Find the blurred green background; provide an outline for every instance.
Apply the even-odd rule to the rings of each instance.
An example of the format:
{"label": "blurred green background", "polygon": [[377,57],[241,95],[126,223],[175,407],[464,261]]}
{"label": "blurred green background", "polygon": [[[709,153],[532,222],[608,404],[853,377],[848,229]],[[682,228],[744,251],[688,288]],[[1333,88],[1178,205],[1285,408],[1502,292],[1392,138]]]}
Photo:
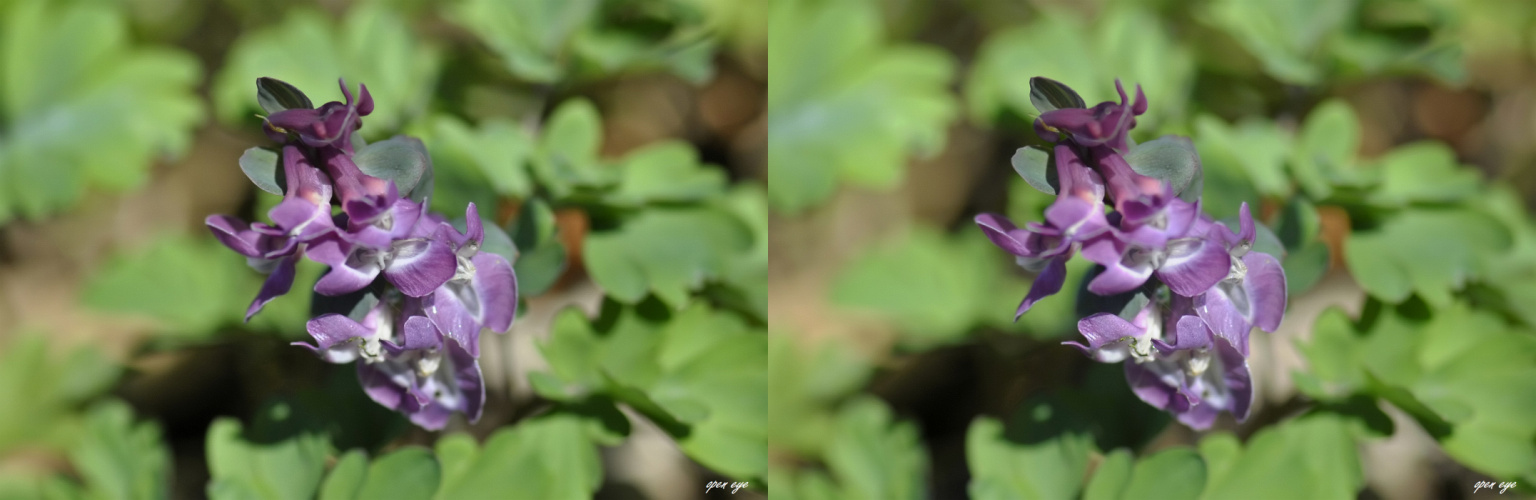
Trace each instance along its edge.
{"label": "blurred green background", "polygon": [[[766,439],[766,1],[702,0],[335,0],[0,0],[0,498],[312,498],[323,485],[325,498],[703,498],[706,481],[751,481],[739,495],[762,497]],[[371,142],[404,133],[424,139],[436,169],[432,209],[455,218],[470,201],[515,240],[522,304],[512,333],[484,335],[481,363],[488,387],[487,410],[476,425],[457,418],[441,436],[416,429],[361,394],[351,366],[330,366],[287,343],[305,339],[311,284],[322,268],[306,261],[294,289],[245,325],[240,317],[264,278],[209,236],[202,219],[218,212],[259,221],[278,198],[255,189],[237,166],[242,150],[271,143],[261,132],[254,81],[264,75],[294,83],[317,103],[341,99],[336,79],[367,84],[377,104],[360,132]]]}
{"label": "blurred green background", "polygon": [[[786,0],[773,2],[769,39],[770,363],[770,479],[773,495],[785,498],[1493,498],[1500,493],[1473,487],[1480,480],[1519,482],[1515,495],[1536,492],[1536,233],[1529,212],[1536,204],[1536,3],[1492,0],[1198,1]],[[1059,342],[1076,339],[1074,299],[1087,263],[1075,258],[1064,291],[1039,303],[1016,324],[1010,319],[1032,278],[986,240],[971,220],[979,212],[1002,212],[1020,224],[1038,219],[1051,198],[1027,186],[1009,165],[1018,147],[1043,145],[1032,130],[1029,77],[1052,77],[1078,90],[1089,103],[1115,99],[1114,81],[1143,86],[1151,107],[1132,135],[1141,142],[1172,133],[1192,137],[1204,164],[1204,209],[1217,218],[1234,216],[1244,200],[1280,240],[1291,296],[1281,331],[1253,335],[1256,410],[1244,424],[1224,416],[1210,432],[1193,432],[1130,394],[1120,366],[1097,364]]]}

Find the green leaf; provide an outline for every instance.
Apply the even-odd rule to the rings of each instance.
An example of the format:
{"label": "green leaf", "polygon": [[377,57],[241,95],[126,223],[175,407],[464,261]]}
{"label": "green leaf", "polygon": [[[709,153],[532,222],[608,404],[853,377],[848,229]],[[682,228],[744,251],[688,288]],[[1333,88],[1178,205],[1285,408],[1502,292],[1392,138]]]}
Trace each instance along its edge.
{"label": "green leaf", "polygon": [[26,334],[9,339],[0,353],[0,397],[7,401],[23,401],[27,404],[0,405],[0,456],[19,444],[35,442],[62,445],[73,441],[70,436],[79,434],[69,408],[105,391],[121,374],[121,365],[104,358],[100,352],[90,347],[77,348],[66,355],[50,355],[47,338],[38,334]]}
{"label": "green leaf", "polygon": [[533,82],[550,83],[557,81],[567,71],[562,61],[568,42],[595,17],[599,2],[592,0],[561,1],[541,0],[526,2],[501,2],[481,0],[463,1],[450,10],[449,18],[474,32],[504,58],[510,70],[519,77]]}
{"label": "green leaf", "polygon": [[157,320],[167,333],[193,338],[213,334],[218,325],[239,321],[259,286],[255,275],[245,268],[244,259],[228,250],[212,238],[193,238],[182,236],[167,236],[156,240],[146,249],[112,257],[87,283],[82,299],[86,305],[101,311],[144,316]]}
{"label": "green leaf", "polygon": [[903,178],[908,155],[936,153],[945,141],[946,127],[956,111],[947,87],[954,72],[953,58],[933,47],[888,44],[882,31],[880,10],[870,2],[784,2],[772,2],[768,64],[775,83],[768,88],[769,198],[776,209],[791,213],[803,211],[828,199],[840,182],[878,189],[891,189]]}
{"label": "green leaf", "polygon": [[620,165],[622,172],[617,190],[608,197],[608,201],[625,206],[637,206],[648,203],[669,203],[694,202],[723,193],[727,182],[725,172],[718,168],[707,167],[699,163],[698,152],[688,143],[677,141],[662,141],[647,145],[627,155]]}
{"label": "green leaf", "polygon": [[1509,233],[1498,221],[1481,212],[1463,209],[1447,210],[1411,210],[1390,219],[1375,231],[1351,233],[1344,246],[1346,263],[1357,281],[1370,295],[1391,303],[1401,302],[1414,292],[1433,306],[1442,307],[1450,303],[1452,292],[1463,288],[1467,282],[1485,276],[1483,261],[1490,255],[1499,254],[1511,245]]}
{"label": "green leaf", "polygon": [[1201,192],[1203,175],[1199,157],[1191,140],[1186,137],[1169,135],[1136,145],[1123,158],[1137,173],[1164,181],[1173,188],[1176,195],[1190,200],[1199,199]]}
{"label": "green leaf", "polygon": [[351,8],[338,24],[319,10],[305,8],[288,11],[280,23],[245,32],[231,46],[223,68],[212,83],[211,95],[220,119],[227,123],[257,123],[251,115],[260,103],[251,99],[250,84],[261,77],[271,77],[283,80],[320,102],[343,100],[337,80],[344,77],[356,99],[359,84],[366,84],[375,103],[375,111],[363,119],[366,125],[360,132],[368,138],[385,137],[400,127],[406,118],[423,112],[434,90],[442,60],[441,51],[436,47],[420,41],[402,16],[387,6],[370,3]]}
{"label": "green leaf", "polygon": [[1286,278],[1287,291],[1289,296],[1298,296],[1308,291],[1319,282],[1328,269],[1331,257],[1331,253],[1326,243],[1319,241],[1314,241],[1299,250],[1289,252],[1283,257],[1282,265]]}
{"label": "green leaf", "polygon": [[1325,76],[1315,54],[1328,37],[1339,32],[1354,10],[1354,1],[1308,0],[1282,3],[1235,0],[1221,0],[1207,5],[1201,19],[1230,35],[1262,63],[1266,72],[1286,83],[1306,85],[1317,84]]}
{"label": "green leaf", "polygon": [[590,233],[583,244],[583,259],[594,280],[609,296],[626,303],[637,303],[649,293],[655,294],[674,309],[680,309],[688,303],[690,292],[703,286],[705,281],[721,277],[731,259],[752,249],[752,235],[740,220],[728,213],[708,208],[654,209],[642,212],[616,230]]}
{"label": "green leaf", "polygon": [[871,397],[865,396],[849,402],[839,412],[835,425],[836,430],[831,442],[827,444],[825,459],[828,467],[842,487],[842,498],[885,499],[895,500],[924,498],[926,493],[925,474],[927,467],[927,455],[923,450],[916,426],[908,422],[897,422],[885,404]]}
{"label": "green leaf", "polygon": [[1476,196],[1481,186],[1481,177],[1475,169],[1462,167],[1457,163],[1455,153],[1447,145],[1437,142],[1423,141],[1395,148],[1378,160],[1377,169],[1382,172],[1381,186],[1370,194],[1372,203],[1388,207],[1402,207],[1412,203],[1450,203]]}
{"label": "green leaf", "polygon": [[1016,442],[1005,435],[1003,425],[995,420],[983,417],[972,422],[966,437],[966,457],[972,476],[968,491],[972,497],[980,500],[995,499],[1037,499],[1044,500],[1074,498],[1082,487],[1082,478],[1086,471],[1089,454],[1093,448],[1092,438],[1082,434],[1072,433],[1033,443]]}
{"label": "green leaf", "polygon": [[88,487],[100,498],[147,500],[165,498],[170,494],[170,453],[161,440],[161,431],[151,422],[135,423],[132,411],[126,404],[113,399],[96,405],[89,410],[80,441],[70,452],[70,460]]}
{"label": "green leaf", "polygon": [[432,170],[431,158],[420,140],[410,136],[396,136],[389,139],[371,143],[355,152],[352,159],[359,169],[366,175],[394,182],[401,195],[419,201],[431,193],[417,191],[427,173]]}
{"label": "green leaf", "polygon": [[591,498],[602,480],[601,461],[581,419],[571,415],[555,413],[524,421],[515,426],[505,428],[492,435],[478,452],[473,452],[473,441],[465,436],[438,443],[438,452],[443,464],[443,482],[434,499],[474,498],[565,499]]}
{"label": "green leaf", "polygon": [[281,196],[285,185],[284,170],[281,164],[281,158],[278,152],[259,147],[254,147],[246,150],[239,159],[240,168],[256,186],[266,192]]}
{"label": "green leaf", "polygon": [[1041,114],[1058,109],[1077,108],[1087,108],[1086,104],[1082,97],[1069,87],[1059,82],[1043,77],[1031,77],[1030,81],[1030,101]]}
{"label": "green leaf", "polygon": [[300,90],[292,85],[277,79],[266,77],[257,78],[258,94],[257,98],[259,106],[269,115],[290,109],[311,109],[315,107],[309,98]]}
{"label": "green leaf", "polygon": [[1051,154],[1041,149],[1026,146],[1018,149],[1011,158],[1010,162],[1017,173],[1032,187],[1046,194],[1055,194],[1059,183],[1056,179],[1058,174],[1051,161]]}
{"label": "green leaf", "polygon": [[575,98],[561,103],[550,116],[541,135],[538,153],[533,164],[534,172],[545,187],[551,190],[557,198],[567,196],[578,186],[604,186],[615,182],[617,172],[602,166],[599,160],[599,152],[602,142],[602,122],[596,107],[590,101],[583,98]]}
{"label": "green leaf", "polygon": [[1285,162],[1291,153],[1293,139],[1272,121],[1255,119],[1245,120],[1232,127],[1213,116],[1202,115],[1195,119],[1196,140],[1205,172],[1217,170],[1244,181],[1244,188],[1261,194],[1288,197],[1292,190],[1290,180],[1285,171]]}
{"label": "green leaf", "polygon": [[[465,172],[470,179],[484,179],[497,195],[521,198],[532,194],[533,186],[527,163],[534,153],[534,141],[526,131],[513,122],[503,119],[490,119],[473,128],[453,117],[437,116],[432,121],[432,159],[435,166]],[[483,188],[487,183],[482,183],[475,187]]]}
{"label": "green leaf", "polygon": [[352,500],[358,498],[358,493],[363,486],[363,482],[368,476],[368,462],[366,453],[361,450],[352,450],[343,455],[326,477],[319,492],[319,500]]}
{"label": "green leaf", "polygon": [[208,430],[207,453],[211,480],[207,487],[208,496],[213,499],[267,500],[308,499],[314,496],[321,483],[325,462],[330,446],[322,434],[300,434],[292,438],[270,443],[258,443],[245,440],[241,435],[241,423],[225,416],[214,421]]}
{"label": "green leaf", "polygon": [[388,498],[396,500],[431,499],[438,489],[440,476],[440,468],[438,462],[427,449],[418,447],[406,447],[392,452],[377,459],[368,468],[367,476],[355,498],[361,499]]}
{"label": "green leaf", "polygon": [[1252,499],[1285,498],[1354,498],[1363,487],[1363,477],[1355,444],[1342,420],[1330,415],[1322,414],[1304,417],[1261,430],[1250,439],[1246,448],[1239,453],[1231,436],[1219,434],[1206,438],[1200,447],[1208,465],[1210,481],[1201,497],[1209,499],[1244,498]]}
{"label": "green leaf", "polygon": [[769,377],[768,394],[771,404],[768,411],[769,434],[773,437],[772,444],[808,455],[817,454],[832,438],[834,430],[832,409],[836,402],[863,387],[874,371],[870,361],[839,339],[825,339],[812,346],[796,341],[789,335],[774,334],[769,337],[770,346],[767,372]]}
{"label": "green leaf", "polygon": [[1122,498],[1131,479],[1133,460],[1130,452],[1123,448],[1114,450],[1099,463],[1091,479],[1085,488],[1082,496],[1083,500],[1118,500]]}
{"label": "green leaf", "polygon": [[1199,498],[1206,484],[1206,464],[1192,448],[1173,448],[1158,453],[1138,461],[1125,488],[1125,494],[1122,498],[1127,500],[1148,499],[1170,500],[1179,499],[1193,500]]}
{"label": "green leaf", "polygon": [[1353,166],[1361,139],[1359,120],[1351,107],[1342,100],[1334,99],[1322,103],[1308,114],[1301,127],[1291,165],[1293,173],[1300,184],[1313,199],[1326,199],[1331,194],[1334,185],[1346,182],[1353,177],[1347,169]]}
{"label": "green leaf", "polygon": [[526,297],[537,296],[550,288],[565,270],[567,259],[566,249],[558,239],[554,238],[556,229],[554,215],[541,199],[529,199],[523,206],[511,229],[511,236],[516,248],[523,251],[513,263],[514,269],[518,281],[519,295]]}
{"label": "green leaf", "polygon": [[[201,77],[198,63],[190,54],[167,48],[136,47],[131,44],[126,20],[116,4],[25,1],[0,5],[0,122],[0,223],[15,215],[36,219],[75,205],[90,189],[120,191],[139,186],[148,179],[149,167],[166,154],[179,155],[189,147],[193,127],[201,120],[202,110],[194,90]],[[243,88],[249,97],[249,79]]]}
{"label": "green leaf", "polygon": [[596,393],[627,403],[674,435],[685,453],[718,472],[748,481],[766,473],[767,412],[767,343],[762,333],[751,331],[740,318],[697,305],[667,318],[658,318],[651,301],[637,310],[608,301],[600,317],[591,324],[574,308],[557,316],[548,341],[540,346],[556,377],[541,377],[541,393],[572,401]]}

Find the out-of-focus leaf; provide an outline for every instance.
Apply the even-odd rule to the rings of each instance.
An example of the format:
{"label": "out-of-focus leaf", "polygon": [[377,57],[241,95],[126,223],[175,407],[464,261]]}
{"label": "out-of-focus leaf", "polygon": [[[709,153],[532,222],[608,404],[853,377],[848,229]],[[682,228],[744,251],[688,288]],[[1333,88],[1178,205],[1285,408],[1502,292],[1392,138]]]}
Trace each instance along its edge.
{"label": "out-of-focus leaf", "polygon": [[1082,495],[1083,500],[1117,500],[1123,498],[1132,473],[1133,459],[1129,451],[1123,449],[1116,449],[1107,455],[1097,466],[1091,479],[1086,486]]}
{"label": "out-of-focus leaf", "polygon": [[829,339],[813,346],[801,345],[789,334],[775,334],[769,336],[768,392],[771,403],[768,413],[772,446],[785,448],[809,455],[817,454],[831,440],[834,430],[832,409],[838,400],[856,391],[866,383],[873,371],[870,362],[839,340]]}
{"label": "out-of-focus leaf", "polygon": [[984,500],[993,499],[1034,499],[1041,500],[1074,498],[1083,486],[1082,479],[1088,466],[1088,456],[1093,448],[1092,439],[1084,434],[1072,433],[1030,444],[1015,442],[1005,435],[1003,423],[984,417],[972,422],[966,436],[966,457],[972,475],[968,490],[972,498]]}
{"label": "out-of-focus leaf", "polygon": [[1319,281],[1329,268],[1331,253],[1326,243],[1319,241],[1315,241],[1300,249],[1286,253],[1282,261],[1282,266],[1286,277],[1287,293],[1291,296],[1296,296],[1307,292]]}
{"label": "out-of-focus leaf", "polygon": [[1250,0],[1222,0],[1206,5],[1203,17],[1206,22],[1228,33],[1261,62],[1266,72],[1284,82],[1296,84],[1315,84],[1326,75],[1316,60],[1315,53],[1328,37],[1340,32],[1356,6],[1354,1],[1311,0],[1279,3]]}
{"label": "out-of-focus leaf", "polygon": [[674,435],[685,453],[714,470],[746,480],[766,474],[767,412],[767,341],[761,333],[752,331],[737,316],[718,313],[698,304],[663,321],[654,318],[654,313],[639,311],[608,302],[599,318],[591,324],[572,308],[557,317],[549,341],[540,346],[556,377],[543,377],[541,394],[569,401],[600,393],[631,405]]}
{"label": "out-of-focus leaf", "polygon": [[718,168],[700,164],[697,151],[689,144],[678,141],[664,141],[648,145],[627,155],[619,166],[623,170],[617,190],[609,196],[608,201],[621,205],[636,206],[648,203],[670,203],[699,201],[723,192],[727,181],[725,172]]}
{"label": "out-of-focus leaf", "polygon": [[772,3],[768,65],[775,82],[768,88],[769,140],[769,198],[776,210],[800,212],[827,199],[841,182],[876,188],[891,188],[902,179],[909,154],[936,152],[945,140],[945,127],[956,111],[946,86],[954,71],[954,62],[945,54],[930,47],[886,44],[878,6],[868,1],[831,2],[785,1]]}
{"label": "out-of-focus leaf", "polygon": [[1391,303],[1402,302],[1411,293],[1416,293],[1434,307],[1450,304],[1452,292],[1463,288],[1469,280],[1485,276],[1484,260],[1487,256],[1500,253],[1510,246],[1510,235],[1496,220],[1481,212],[1463,209],[1447,210],[1415,210],[1404,212],[1392,218],[1376,231],[1352,233],[1344,244],[1345,259],[1353,276],[1372,296]]}
{"label": "out-of-focus leaf", "polygon": [[565,499],[590,498],[602,481],[602,468],[596,448],[590,439],[581,419],[567,414],[555,413],[528,420],[495,432],[478,451],[472,439],[462,435],[441,440],[437,447],[442,466],[442,486],[433,498],[442,500],[464,498]]}
{"label": "out-of-focus leaf", "polygon": [[[146,249],[113,257],[87,284],[82,301],[89,307],[108,312],[145,316],[157,320],[168,333],[191,337],[212,334],[221,323],[238,322],[260,286],[255,277],[245,266],[244,258],[228,250],[212,238],[193,238],[181,236],[166,236],[155,241]],[[301,294],[304,285],[295,285]]]}
{"label": "out-of-focus leaf", "polygon": [[231,48],[224,67],[213,81],[212,97],[220,118],[227,123],[258,123],[250,113],[257,111],[258,101],[252,98],[252,83],[261,77],[273,77],[284,81],[303,91],[316,102],[343,101],[337,81],[343,77],[357,99],[359,83],[367,85],[375,104],[373,113],[363,119],[365,125],[359,132],[370,138],[382,137],[402,126],[404,119],[424,111],[435,86],[442,59],[440,50],[419,40],[401,15],[385,5],[370,3],[350,8],[341,23],[332,22],[327,15],[311,8],[290,11],[279,24],[244,33]]}
{"label": "out-of-focus leaf", "polygon": [[565,270],[567,259],[566,249],[560,241],[554,237],[556,229],[554,215],[541,199],[529,199],[523,206],[511,230],[512,240],[521,253],[513,263],[519,286],[519,294],[526,297],[537,296],[550,288]]}
{"label": "out-of-focus leaf", "polygon": [[603,166],[600,162],[599,151],[602,141],[601,118],[594,104],[582,97],[562,102],[553,112],[546,123],[532,164],[534,173],[545,188],[549,189],[557,199],[570,195],[577,187],[591,187],[608,186],[617,181],[618,171]]}
{"label": "out-of-focus leaf", "polygon": [[1357,172],[1351,169],[1360,146],[1361,136],[1359,120],[1352,108],[1343,100],[1333,99],[1319,105],[1307,115],[1298,135],[1291,163],[1292,171],[1301,187],[1314,199],[1321,200],[1328,198],[1335,184],[1351,182]]}
{"label": "out-of-focus leaf", "polygon": [[[1230,176],[1246,180],[1245,189],[1267,195],[1288,196],[1291,191],[1290,181],[1283,167],[1292,147],[1292,138],[1272,122],[1263,120],[1245,120],[1232,127],[1211,115],[1200,115],[1195,121],[1197,134],[1196,141],[1204,170],[1217,169]],[[1212,190],[1207,190],[1207,196],[1220,195]],[[1252,201],[1246,198],[1238,201]]]}
{"label": "out-of-focus leaf", "polygon": [[917,429],[912,423],[895,421],[890,409],[883,403],[871,397],[861,397],[845,404],[838,414],[832,439],[827,445],[825,455],[826,464],[842,488],[840,498],[889,499],[895,500],[925,498],[927,455],[922,448]]}
{"label": "out-of-focus leaf", "polygon": [[149,422],[135,424],[132,411],[126,404],[114,400],[101,403],[89,410],[80,440],[70,453],[70,460],[81,475],[85,483],[99,498],[147,500],[166,498],[170,492],[170,454],[161,440],[161,433],[156,425]]}
{"label": "out-of-focus leaf", "polygon": [[1259,431],[1248,442],[1246,448],[1239,453],[1230,435],[1218,434],[1206,438],[1199,447],[1207,465],[1209,481],[1202,497],[1208,499],[1242,498],[1255,499],[1322,498],[1354,498],[1363,486],[1363,477],[1354,441],[1344,423],[1331,415],[1321,414],[1301,418]]}
{"label": "out-of-focus leaf", "polygon": [[0,223],[15,215],[35,219],[73,205],[91,188],[122,190],[138,186],[146,180],[149,166],[163,155],[185,152],[202,111],[193,89],[200,77],[199,63],[187,53],[171,49],[133,47],[123,15],[116,4],[18,1],[0,7],[0,131]]}
{"label": "out-of-focus leaf", "polygon": [[351,500],[356,498],[368,473],[368,462],[366,453],[361,450],[352,450],[343,455],[327,475],[322,484],[318,496],[319,500]]}
{"label": "out-of-focus leaf", "polygon": [[588,234],[583,246],[583,259],[593,278],[609,296],[626,303],[636,303],[652,292],[673,308],[680,309],[688,303],[690,292],[704,285],[705,281],[721,277],[729,261],[752,248],[752,235],[742,222],[730,214],[710,208],[658,209],[644,211],[615,230]]}
{"label": "out-of-focus leaf", "polygon": [[1451,203],[1474,196],[1479,192],[1481,180],[1477,170],[1470,168],[1463,168],[1457,163],[1454,151],[1444,144],[1436,142],[1419,142],[1395,148],[1379,160],[1377,168],[1382,172],[1381,186],[1371,193],[1371,201],[1376,204],[1389,207],[1402,207],[1412,203]]}
{"label": "out-of-focus leaf", "polygon": [[483,177],[496,194],[514,197],[525,197],[532,193],[533,185],[526,163],[533,154],[534,142],[524,130],[511,121],[500,119],[488,120],[473,128],[453,117],[439,116],[433,120],[431,153],[435,165],[456,170],[473,170],[480,174],[471,178]]}
{"label": "out-of-focus leaf", "polygon": [[374,460],[368,469],[367,476],[355,498],[360,499],[387,498],[401,500],[430,500],[438,489],[440,477],[440,468],[437,461],[428,450],[418,447],[407,447],[392,452]]}
{"label": "out-of-focus leaf", "polygon": [[103,358],[99,352],[90,348],[78,348],[66,356],[50,355],[46,337],[34,334],[26,334],[8,340],[4,349],[0,349],[0,399],[27,403],[0,405],[0,454],[21,443],[38,442],[64,447],[77,432],[74,428],[79,424],[68,413],[69,408],[103,392],[122,373],[119,365]]}
{"label": "out-of-focus leaf", "polygon": [[1151,103],[1146,114],[1137,118],[1141,127],[1151,127],[1183,114],[1193,82],[1194,58],[1187,49],[1174,43],[1161,19],[1145,8],[1120,4],[1105,9],[1102,15],[1090,24],[1077,13],[1048,7],[1030,24],[1012,27],[989,36],[983,44],[965,84],[965,97],[972,120],[991,124],[1004,109],[1025,117],[1038,116],[1031,86],[1022,84],[1036,76],[1051,78],[1080,92],[1088,107],[1106,100],[1118,100],[1114,81],[1121,80],[1129,96],[1134,99],[1136,85],[1140,84]]}
{"label": "out-of-focus leaf", "polygon": [[1165,500],[1187,499],[1192,500],[1198,499],[1205,486],[1207,472],[1205,463],[1194,450],[1187,448],[1172,448],[1138,460],[1121,498],[1128,500],[1150,499]]}
{"label": "out-of-focus leaf", "polygon": [[247,500],[295,500],[313,498],[320,486],[330,445],[325,437],[319,434],[301,434],[278,442],[264,443],[247,441],[241,435],[241,424],[236,420],[226,417],[215,420],[209,428],[207,442],[207,456],[211,480],[207,487],[208,497],[218,500],[232,499]]}

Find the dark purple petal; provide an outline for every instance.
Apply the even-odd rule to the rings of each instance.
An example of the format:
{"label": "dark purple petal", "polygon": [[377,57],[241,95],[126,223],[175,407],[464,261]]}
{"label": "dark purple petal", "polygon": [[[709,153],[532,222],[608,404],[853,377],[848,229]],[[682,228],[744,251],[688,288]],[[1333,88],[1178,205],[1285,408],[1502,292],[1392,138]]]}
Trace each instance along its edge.
{"label": "dark purple petal", "polygon": [[1222,364],[1221,375],[1226,387],[1228,396],[1231,400],[1226,409],[1240,422],[1245,421],[1249,414],[1254,397],[1252,383],[1251,374],[1245,357],[1230,346],[1217,341],[1217,356]]}
{"label": "dark purple petal", "polygon": [[1206,324],[1200,317],[1192,315],[1179,317],[1174,329],[1174,343],[1169,344],[1157,339],[1151,341],[1163,355],[1170,355],[1177,350],[1197,350],[1211,347],[1212,335]]}
{"label": "dark purple petal", "polygon": [[475,255],[471,260],[477,270],[473,280],[474,286],[477,291],[482,310],[481,322],[483,326],[499,333],[507,332],[516,314],[517,300],[517,285],[513,267],[500,255],[482,252]]}
{"label": "dark purple petal", "polygon": [[1133,392],[1142,400],[1152,406],[1166,411],[1175,412],[1187,410],[1191,404],[1188,398],[1175,386],[1164,381],[1160,375],[1142,364],[1133,362],[1124,363],[1127,380]]}
{"label": "dark purple petal", "polygon": [[381,405],[392,410],[400,411],[404,407],[413,407],[417,405],[413,397],[408,397],[407,384],[414,384],[414,374],[409,370],[396,370],[394,375],[383,370],[391,367],[392,363],[384,363],[356,363],[359,381],[365,392],[372,399]]}
{"label": "dark purple petal", "polygon": [[1221,410],[1208,403],[1202,402],[1192,405],[1187,411],[1176,413],[1175,415],[1179,421],[1194,430],[1204,430],[1209,429],[1213,423]]}
{"label": "dark purple petal", "polygon": [[246,311],[245,319],[246,323],[269,302],[277,297],[287,293],[291,289],[295,276],[295,268],[297,261],[302,254],[300,250],[280,260],[275,270],[271,273],[263,284],[256,297]]}
{"label": "dark purple petal", "polygon": [[1059,292],[1063,285],[1067,274],[1065,264],[1070,255],[1062,255],[1052,259],[1046,267],[1035,279],[1029,291],[1016,311],[1015,321],[1030,309],[1034,303],[1043,298]]}
{"label": "dark purple petal", "polygon": [[1081,241],[1091,238],[1106,231],[1109,227],[1105,218],[1102,204],[1075,196],[1061,196],[1045,210],[1046,220],[1053,226],[1060,229],[1065,237],[1072,240]]}
{"label": "dark purple petal", "polygon": [[1250,252],[1242,258],[1248,271],[1243,281],[1253,310],[1252,323],[1267,332],[1273,333],[1280,326],[1286,306],[1287,292],[1286,277],[1279,261],[1273,256],[1259,252]]}
{"label": "dark purple petal", "polygon": [[447,358],[452,362],[453,374],[460,396],[464,399],[461,407],[456,409],[463,412],[471,423],[476,422],[481,417],[486,396],[481,370],[475,357],[465,350],[450,344],[447,349]]}
{"label": "dark purple petal", "polygon": [[458,282],[451,282],[446,284],[427,298],[431,305],[426,310],[427,316],[446,338],[450,339],[474,356],[479,356],[479,332],[481,325],[477,318],[479,310],[478,296],[468,285]]}
{"label": "dark purple petal", "polygon": [[1133,323],[1115,314],[1107,313],[1097,313],[1084,318],[1078,322],[1078,330],[1088,341],[1087,345],[1075,342],[1063,342],[1063,344],[1072,346],[1096,361],[1110,363],[1122,361],[1131,356],[1131,349],[1135,349],[1137,340],[1149,335],[1148,329],[1152,308],[1147,308],[1137,315],[1137,323]]}
{"label": "dark purple petal", "polygon": [[457,238],[453,241],[456,247],[463,247],[472,242],[476,250],[483,242],[485,233],[483,227],[476,205],[471,201],[466,208],[466,231],[461,238]]}
{"label": "dark purple petal", "polygon": [[305,198],[291,197],[285,199],[267,213],[269,218],[288,235],[293,237],[298,241],[307,241],[324,235],[334,230],[329,205],[318,205]]}
{"label": "dark purple petal", "polygon": [[316,283],[314,291],[323,295],[336,296],[357,291],[371,284],[380,272],[376,259],[359,256],[359,252],[353,252],[340,265],[334,264]]}
{"label": "dark purple petal", "polygon": [[410,316],[403,322],[401,340],[398,344],[389,340],[384,340],[383,344],[391,355],[398,355],[404,351],[430,349],[442,345],[441,337],[437,330],[426,316]]}
{"label": "dark purple petal", "polygon": [[1203,293],[1219,282],[1228,275],[1231,269],[1231,259],[1226,249],[1219,244],[1212,241],[1199,238],[1188,238],[1169,242],[1167,250],[1168,255],[1162,266],[1157,269],[1157,275],[1173,292],[1190,297]]}
{"label": "dark purple petal", "polygon": [[394,244],[393,257],[384,271],[385,277],[403,293],[412,297],[421,297],[431,293],[454,276],[456,265],[456,259],[453,251],[447,244],[433,240],[403,240]]}
{"label": "dark purple petal", "polygon": [[370,115],[374,108],[374,102],[365,84],[360,84],[360,97],[356,105],[357,115],[364,116]]}

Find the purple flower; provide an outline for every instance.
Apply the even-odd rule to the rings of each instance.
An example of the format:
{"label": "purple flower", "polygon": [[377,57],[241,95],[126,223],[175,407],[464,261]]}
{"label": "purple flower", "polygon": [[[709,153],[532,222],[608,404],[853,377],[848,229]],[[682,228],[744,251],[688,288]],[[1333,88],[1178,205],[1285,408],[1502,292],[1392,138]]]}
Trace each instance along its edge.
{"label": "purple flower", "polygon": [[277,112],[266,118],[264,129],[274,141],[283,142],[290,132],[295,134],[304,145],[317,148],[328,146],[334,146],[351,152],[351,134],[361,126],[360,117],[371,113],[374,103],[365,85],[360,85],[360,99],[354,104],[352,95],[343,80],[338,81],[346,102],[329,102],[316,109],[296,108]]}
{"label": "purple flower", "polygon": [[[1134,292],[1147,301],[1131,320],[1109,311],[1087,315],[1077,325],[1087,343],[1065,342],[1097,362],[1123,362],[1132,390],[1147,403],[1176,415],[1182,423],[1198,429],[1208,428],[1222,410],[1245,420],[1253,397],[1251,377],[1246,365],[1250,331],[1254,326],[1272,332],[1279,326],[1287,302],[1284,272],[1275,256],[1251,251],[1257,231],[1247,205],[1241,205],[1237,232],[1203,214],[1198,196],[1191,202],[1177,196],[1199,193],[1177,193],[1167,180],[1141,174],[1126,161],[1136,116],[1145,113],[1148,103],[1139,86],[1133,101],[1116,81],[1121,100],[1084,108],[1076,93],[1054,81],[1033,79],[1045,109],[1035,125],[1042,138],[1053,142],[1059,197],[1044,213],[1045,223],[1028,223],[1022,229],[995,213],[977,215],[976,222],[995,245],[1014,255],[1022,267],[1042,270],[1016,312],[1016,319],[1043,297],[1059,292],[1065,280],[1065,263],[1077,252],[1100,267],[1085,288],[1090,294],[1113,296]],[[1179,156],[1193,151],[1175,149],[1173,153],[1154,152],[1139,156],[1138,167],[1178,181],[1183,190],[1199,175],[1199,159]]]}
{"label": "purple flower", "polygon": [[479,332],[483,327],[505,334],[516,312],[517,294],[515,275],[509,262],[500,255],[478,251],[484,240],[484,231],[476,206],[471,202],[466,209],[466,233],[461,233],[445,221],[437,222],[432,239],[445,242],[453,248],[457,264],[452,277],[422,300],[427,304],[426,314],[444,334],[466,348],[471,355],[478,356]]}
{"label": "purple flower", "polygon": [[317,345],[300,342],[292,343],[317,353],[324,360],[335,363],[357,362],[359,378],[366,393],[381,405],[400,412],[422,427],[431,430],[442,429],[453,412],[464,412],[471,422],[479,419],[485,398],[483,382],[477,361],[455,342],[447,341],[426,317],[408,307],[400,316],[404,320],[396,321],[386,304],[382,302],[369,311],[361,324],[340,314],[326,314],[310,320],[306,326]]}
{"label": "purple flower", "polygon": [[1128,131],[1135,126],[1135,117],[1145,113],[1148,104],[1141,87],[1137,85],[1135,101],[1130,100],[1118,79],[1116,85],[1121,103],[1103,102],[1091,108],[1063,108],[1042,113],[1036,121],[1036,129],[1046,141],[1058,141],[1061,132],[1068,134],[1073,142],[1086,147],[1107,146],[1124,154],[1129,148]]}

